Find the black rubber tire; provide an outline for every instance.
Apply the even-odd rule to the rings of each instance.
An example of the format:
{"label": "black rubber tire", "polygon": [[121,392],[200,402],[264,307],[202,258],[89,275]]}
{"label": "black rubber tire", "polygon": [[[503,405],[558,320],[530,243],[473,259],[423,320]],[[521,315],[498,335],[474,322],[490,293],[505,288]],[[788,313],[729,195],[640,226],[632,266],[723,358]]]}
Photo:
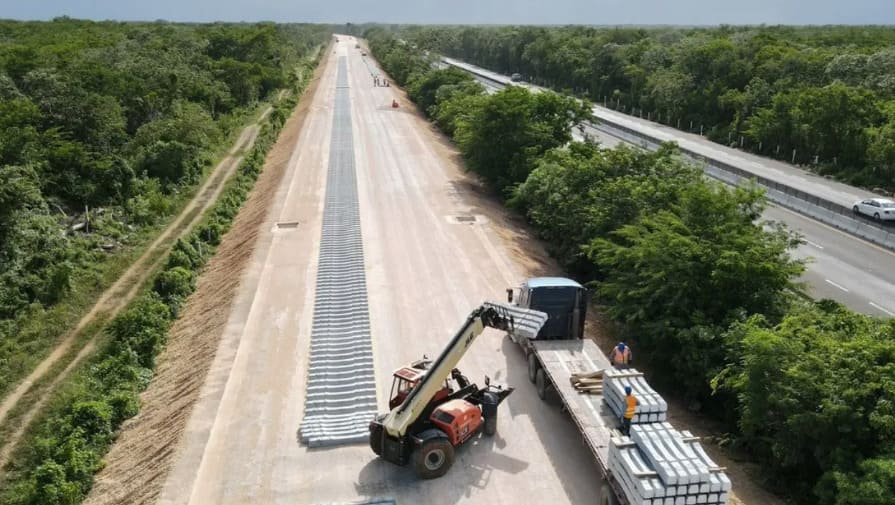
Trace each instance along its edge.
{"label": "black rubber tire", "polygon": [[483,420],[482,431],[487,436],[492,436],[496,434],[497,430],[497,426],[498,408],[500,401],[498,396],[491,392],[484,392],[482,400],[482,410]]}
{"label": "black rubber tire", "polygon": [[538,397],[545,402],[547,399],[548,389],[548,385],[545,373],[540,367],[537,371],[535,383]]}
{"label": "black rubber tire", "polygon": [[372,432],[369,437],[369,441],[371,449],[377,456],[381,456],[382,441],[381,436],[376,436]]}
{"label": "black rubber tire", "polygon": [[446,438],[434,438],[426,441],[420,447],[414,454],[414,467],[419,477],[423,479],[432,479],[441,477],[448,471],[453,464],[454,460],[454,448]]}
{"label": "black rubber tire", "polygon": [[[381,456],[382,444],[382,435],[384,428],[379,424],[377,429],[375,430],[371,428],[369,439],[370,446],[373,451],[377,456]],[[379,414],[376,418],[377,423],[381,423],[386,416],[385,414]],[[371,427],[373,426],[371,422]]]}
{"label": "black rubber tire", "polygon": [[537,371],[540,369],[540,365],[538,361],[537,356],[532,352],[528,354],[528,376],[531,382],[535,384]]}
{"label": "black rubber tire", "polygon": [[853,213],[857,214],[861,213],[859,212],[859,208],[858,206],[854,206],[852,210],[853,210]]}
{"label": "black rubber tire", "polygon": [[482,430],[486,436],[494,436],[497,431],[497,417],[496,415],[487,417],[484,418]]}
{"label": "black rubber tire", "polygon": [[873,216],[876,221],[880,221],[880,214],[878,213],[874,213],[874,216]]}
{"label": "black rubber tire", "polygon": [[608,483],[604,479],[600,492],[600,505],[619,505],[619,502],[613,491]]}

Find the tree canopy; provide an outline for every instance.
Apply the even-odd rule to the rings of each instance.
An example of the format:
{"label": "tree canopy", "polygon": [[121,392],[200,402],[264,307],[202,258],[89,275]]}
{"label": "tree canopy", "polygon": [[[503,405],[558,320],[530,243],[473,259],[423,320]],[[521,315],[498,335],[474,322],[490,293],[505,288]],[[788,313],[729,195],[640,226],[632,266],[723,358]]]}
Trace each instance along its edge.
{"label": "tree canopy", "polygon": [[715,141],[802,164],[852,183],[895,190],[895,161],[891,155],[893,118],[890,113],[895,97],[895,30],[890,27],[796,27],[620,28],[506,26],[502,27],[404,27],[399,33],[408,44],[473,63],[505,74],[520,73],[532,82],[690,131],[702,132]]}
{"label": "tree canopy", "polygon": [[63,331],[61,319],[73,317],[70,310],[47,317],[60,300],[85,296],[102,286],[105,266],[118,254],[146,239],[151,229],[164,221],[212,162],[212,157],[261,99],[296,82],[295,70],[311,49],[321,44],[329,33],[327,26],[256,24],[185,25],[181,24],[96,22],[60,18],[50,22],[0,21],[0,393]]}

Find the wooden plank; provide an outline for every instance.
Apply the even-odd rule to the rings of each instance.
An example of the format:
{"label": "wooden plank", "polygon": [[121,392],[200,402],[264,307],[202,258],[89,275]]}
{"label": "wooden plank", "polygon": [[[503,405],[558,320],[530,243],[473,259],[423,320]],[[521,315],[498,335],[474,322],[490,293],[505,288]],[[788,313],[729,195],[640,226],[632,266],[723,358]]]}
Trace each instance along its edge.
{"label": "wooden plank", "polygon": [[603,370],[597,370],[596,372],[586,373],[573,373],[572,376],[573,379],[603,379]]}

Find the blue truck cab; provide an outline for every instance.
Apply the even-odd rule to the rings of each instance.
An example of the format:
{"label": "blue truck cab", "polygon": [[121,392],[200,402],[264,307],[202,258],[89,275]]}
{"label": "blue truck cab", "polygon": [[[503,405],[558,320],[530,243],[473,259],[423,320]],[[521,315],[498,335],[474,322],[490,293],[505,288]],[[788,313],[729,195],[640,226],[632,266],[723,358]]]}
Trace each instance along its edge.
{"label": "blue truck cab", "polygon": [[557,277],[537,277],[526,280],[518,289],[507,288],[507,298],[509,303],[513,303],[520,307],[541,311],[548,315],[548,319],[534,340],[555,340],[578,339],[583,338],[585,316],[587,307],[586,290],[582,285],[572,279]]}

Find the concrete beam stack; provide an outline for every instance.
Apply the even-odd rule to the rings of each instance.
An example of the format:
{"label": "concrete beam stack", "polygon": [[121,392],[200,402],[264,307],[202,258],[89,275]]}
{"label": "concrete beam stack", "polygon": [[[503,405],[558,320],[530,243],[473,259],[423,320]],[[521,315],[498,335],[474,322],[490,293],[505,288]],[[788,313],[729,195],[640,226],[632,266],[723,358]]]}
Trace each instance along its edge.
{"label": "concrete beam stack", "polygon": [[731,482],[707,455],[696,439],[688,432],[679,432],[667,423],[632,425],[631,437],[619,437],[611,439],[609,451],[608,468],[631,505],[727,505]]}
{"label": "concrete beam stack", "polygon": [[661,396],[649,386],[642,374],[635,369],[622,370],[608,369],[604,371],[603,388],[604,400],[616,416],[621,419],[625,409],[625,397],[624,386],[631,386],[633,394],[640,403],[632,423],[636,424],[662,422],[666,420],[667,414],[667,404]]}

